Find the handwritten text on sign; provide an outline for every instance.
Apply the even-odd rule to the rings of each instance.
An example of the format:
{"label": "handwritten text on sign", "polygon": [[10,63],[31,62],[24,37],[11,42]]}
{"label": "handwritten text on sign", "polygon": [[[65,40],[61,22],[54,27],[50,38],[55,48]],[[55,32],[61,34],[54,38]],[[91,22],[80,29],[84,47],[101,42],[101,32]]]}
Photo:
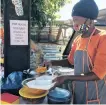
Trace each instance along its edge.
{"label": "handwritten text on sign", "polygon": [[28,21],[26,20],[10,20],[10,44],[13,45],[28,45]]}

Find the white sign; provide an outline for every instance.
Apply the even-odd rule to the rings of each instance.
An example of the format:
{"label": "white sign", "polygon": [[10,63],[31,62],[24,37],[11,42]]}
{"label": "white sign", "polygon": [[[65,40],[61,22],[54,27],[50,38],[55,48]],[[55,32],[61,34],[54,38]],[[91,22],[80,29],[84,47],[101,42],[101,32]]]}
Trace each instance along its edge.
{"label": "white sign", "polygon": [[28,45],[28,21],[26,20],[10,20],[10,44],[13,45]]}

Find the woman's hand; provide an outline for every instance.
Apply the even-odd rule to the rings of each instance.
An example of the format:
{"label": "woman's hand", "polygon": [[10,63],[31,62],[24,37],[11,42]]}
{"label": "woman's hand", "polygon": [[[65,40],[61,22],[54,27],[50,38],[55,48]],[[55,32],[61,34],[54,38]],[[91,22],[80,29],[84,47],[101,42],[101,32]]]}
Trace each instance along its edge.
{"label": "woman's hand", "polygon": [[44,61],[43,64],[43,66],[49,67],[53,65],[52,64],[51,61]]}
{"label": "woman's hand", "polygon": [[59,76],[55,78],[52,82],[55,82],[55,85],[49,90],[52,90],[56,87],[64,83],[65,79],[65,76]]}
{"label": "woman's hand", "polygon": [[54,82],[56,82],[55,87],[59,85],[63,84],[66,79],[66,77],[64,76],[60,76],[56,77],[53,81]]}

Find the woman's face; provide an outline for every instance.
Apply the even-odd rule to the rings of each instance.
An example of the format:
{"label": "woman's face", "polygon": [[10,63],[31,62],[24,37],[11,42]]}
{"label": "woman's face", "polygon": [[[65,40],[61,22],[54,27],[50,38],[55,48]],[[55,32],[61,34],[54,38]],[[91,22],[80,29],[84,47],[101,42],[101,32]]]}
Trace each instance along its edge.
{"label": "woman's face", "polygon": [[79,16],[74,16],[72,17],[73,19],[73,27],[75,31],[79,31],[82,24],[84,24],[86,20],[87,19]]}

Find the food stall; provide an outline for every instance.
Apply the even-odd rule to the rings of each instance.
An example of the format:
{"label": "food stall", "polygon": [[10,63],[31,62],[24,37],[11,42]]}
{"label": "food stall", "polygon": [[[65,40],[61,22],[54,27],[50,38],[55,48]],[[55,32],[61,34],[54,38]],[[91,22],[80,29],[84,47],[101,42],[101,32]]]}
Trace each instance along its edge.
{"label": "food stall", "polygon": [[[72,103],[72,93],[71,88],[69,92],[69,90],[57,87],[58,88],[52,89],[55,85],[55,82],[51,82],[59,75],[74,75],[74,69],[62,67],[52,67],[50,68],[42,67],[41,63],[45,60],[57,59],[57,60],[65,58],[62,56],[67,56],[71,48],[72,42],[77,35],[75,31],[73,31],[73,33],[64,51],[60,56],[57,54],[57,57],[56,54],[57,53],[61,53],[60,47],[41,46],[43,47],[41,48],[37,43],[37,45],[31,40],[30,39],[30,12],[28,15],[28,11],[30,11],[30,5],[29,7],[30,2],[29,0],[25,0],[21,1],[21,5],[20,9],[21,8],[20,12],[16,10],[18,9],[17,8],[15,0],[11,0],[13,1],[8,3],[8,0],[5,3],[5,8],[4,29],[5,33],[4,36],[4,40],[5,44],[4,49],[4,68],[5,72],[4,72],[6,80],[5,84],[2,84],[2,89],[1,100],[2,104],[53,104],[68,104]],[[7,98],[4,97],[9,97],[10,99],[9,101]],[[12,88],[10,90],[9,86],[10,87]],[[14,12],[14,8],[15,6],[15,10]],[[20,30],[23,29],[24,31]],[[31,47],[31,52],[30,50]],[[52,56],[51,58],[49,57]],[[55,56],[56,56],[56,57],[52,57]]]}

